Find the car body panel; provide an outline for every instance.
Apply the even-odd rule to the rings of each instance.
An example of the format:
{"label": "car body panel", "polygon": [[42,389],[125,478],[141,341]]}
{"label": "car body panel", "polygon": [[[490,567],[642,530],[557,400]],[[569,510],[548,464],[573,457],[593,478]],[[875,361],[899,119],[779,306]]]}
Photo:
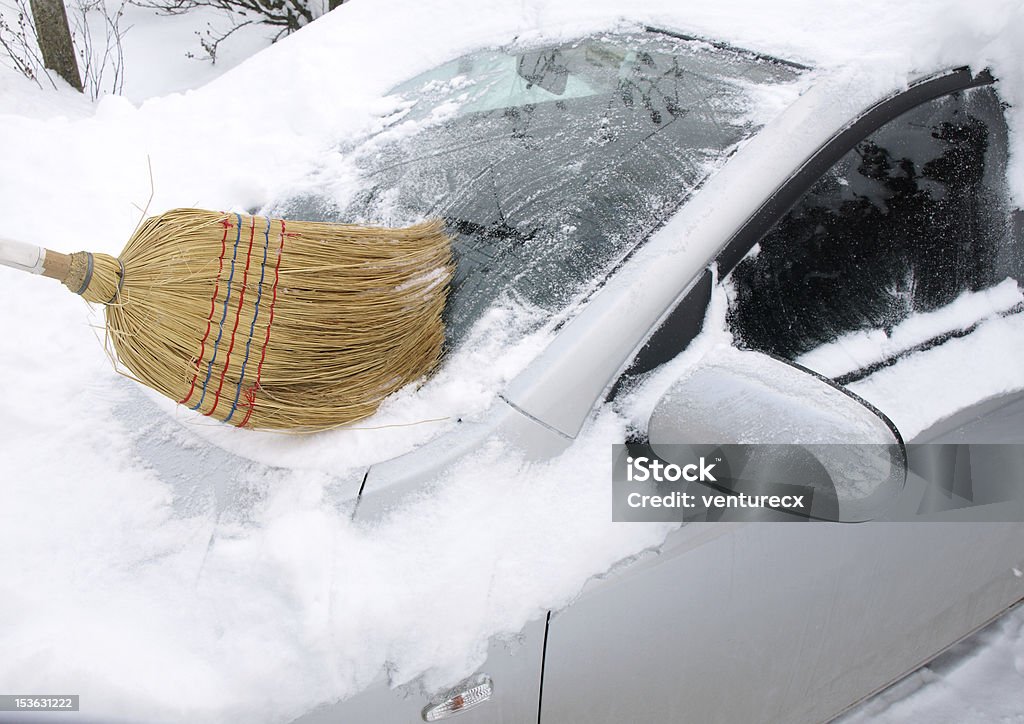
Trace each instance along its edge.
{"label": "car body panel", "polygon": [[915,437],[913,442],[928,443],[967,443],[980,441],[992,444],[1024,444],[1024,391],[992,397],[979,402],[971,407],[957,412],[949,417],[934,423]]}
{"label": "car body panel", "polygon": [[1024,528],[1018,524],[902,524],[744,523],[693,548],[686,543],[723,523],[685,525],[659,553],[656,565],[616,577],[552,617],[546,660],[541,722],[697,721],[702,722],[812,722],[828,720],[855,701],[914,669],[1024,596],[1024,581],[1011,573],[1024,559]]}

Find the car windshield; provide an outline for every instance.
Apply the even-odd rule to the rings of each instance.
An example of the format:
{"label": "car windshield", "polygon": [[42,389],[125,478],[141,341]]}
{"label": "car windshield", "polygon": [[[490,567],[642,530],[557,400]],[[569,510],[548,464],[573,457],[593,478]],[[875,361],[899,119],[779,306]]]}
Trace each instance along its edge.
{"label": "car windshield", "polygon": [[402,110],[385,120],[384,129],[352,152],[360,174],[358,190],[344,207],[295,199],[285,213],[381,223],[407,224],[425,216],[442,216],[452,234],[457,267],[446,312],[449,343],[457,341],[489,306],[502,299],[557,314],[597,286],[624,256],[643,241],[762,123],[765,107],[772,107],[772,88],[795,81],[800,67],[741,51],[650,31],[588,38],[571,44],[527,50],[486,50],[464,56],[400,85],[391,92],[403,102]]}

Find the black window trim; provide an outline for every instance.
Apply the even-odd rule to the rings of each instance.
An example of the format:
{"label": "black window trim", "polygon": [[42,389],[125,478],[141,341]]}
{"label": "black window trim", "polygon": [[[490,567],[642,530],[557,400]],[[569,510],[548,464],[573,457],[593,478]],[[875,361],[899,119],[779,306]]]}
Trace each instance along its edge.
{"label": "black window trim", "polygon": [[[859,143],[886,124],[916,107],[952,93],[993,84],[996,80],[987,68],[974,75],[968,67],[959,67],[917,81],[907,88],[875,104],[819,148],[774,192],[762,204],[724,244],[714,256],[718,279],[726,277],[763,237],[831,167]],[[606,399],[611,400],[623,389],[627,387],[626,380],[652,370],[681,353],[699,331],[700,325],[694,325],[695,316],[702,319],[710,298],[709,272],[705,271],[700,279],[701,283],[691,284],[660,325],[648,338],[628,366],[623,370],[609,389]]]}
{"label": "black window trim", "polygon": [[716,255],[720,278],[724,278],[768,232],[828,170],[859,143],[888,123],[914,108],[952,93],[993,84],[996,80],[987,69],[974,76],[967,67],[961,67],[946,73],[924,79],[912,85],[907,89],[878,103],[833,137],[816,152],[777,190],[761,206],[727,242]]}

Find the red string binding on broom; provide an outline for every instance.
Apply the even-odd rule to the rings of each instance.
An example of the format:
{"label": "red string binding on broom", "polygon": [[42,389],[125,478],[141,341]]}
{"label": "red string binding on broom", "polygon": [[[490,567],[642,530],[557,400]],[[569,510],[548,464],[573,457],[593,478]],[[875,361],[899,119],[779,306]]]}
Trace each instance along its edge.
{"label": "red string binding on broom", "polygon": [[238,427],[245,427],[249,420],[253,412],[254,409],[257,387],[256,383],[245,389],[244,396],[248,409],[243,419],[238,425]]}
{"label": "red string binding on broom", "polygon": [[227,217],[220,222],[224,229],[224,233],[222,239],[222,250],[219,259],[219,269],[211,302],[211,308],[208,318],[208,323],[206,331],[201,340],[200,347],[200,354],[195,363],[196,371],[192,378],[190,389],[188,393],[178,404],[184,404],[188,402],[195,390],[197,379],[205,352],[205,344],[211,331],[212,325],[212,320],[215,308],[216,299],[219,292],[219,283],[223,269],[223,263],[226,252],[226,241],[228,229],[233,227]]}
{"label": "red string binding on broom", "polygon": [[262,369],[271,332],[271,326],[273,322],[279,279],[279,271],[286,233],[285,222],[281,220],[281,232],[279,248],[275,265],[274,281],[272,288],[272,295],[265,338],[261,352],[260,361],[257,368],[255,384],[246,390],[245,396],[248,404],[248,408],[245,416],[237,427],[245,427],[253,413],[255,405],[256,391],[261,389],[260,382]]}
{"label": "red string binding on broom", "polygon": [[246,265],[244,271],[242,285],[236,310],[236,317],[233,327],[230,341],[225,360],[220,376],[213,406],[204,415],[211,416],[217,409],[236,338],[238,326],[247,288],[248,271],[250,267],[252,250],[254,241],[255,225],[255,217],[250,217],[251,223],[250,240],[247,253]]}

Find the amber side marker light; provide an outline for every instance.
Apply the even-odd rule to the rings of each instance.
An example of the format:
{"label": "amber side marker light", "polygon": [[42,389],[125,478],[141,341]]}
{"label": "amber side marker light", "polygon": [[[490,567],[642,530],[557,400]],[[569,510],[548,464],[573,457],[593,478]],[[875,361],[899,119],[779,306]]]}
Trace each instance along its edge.
{"label": "amber side marker light", "polygon": [[493,694],[493,683],[490,677],[486,675],[481,675],[459,685],[447,693],[442,701],[428,705],[422,712],[423,721],[432,722],[447,719],[461,712],[466,711],[482,704],[489,700]]}

